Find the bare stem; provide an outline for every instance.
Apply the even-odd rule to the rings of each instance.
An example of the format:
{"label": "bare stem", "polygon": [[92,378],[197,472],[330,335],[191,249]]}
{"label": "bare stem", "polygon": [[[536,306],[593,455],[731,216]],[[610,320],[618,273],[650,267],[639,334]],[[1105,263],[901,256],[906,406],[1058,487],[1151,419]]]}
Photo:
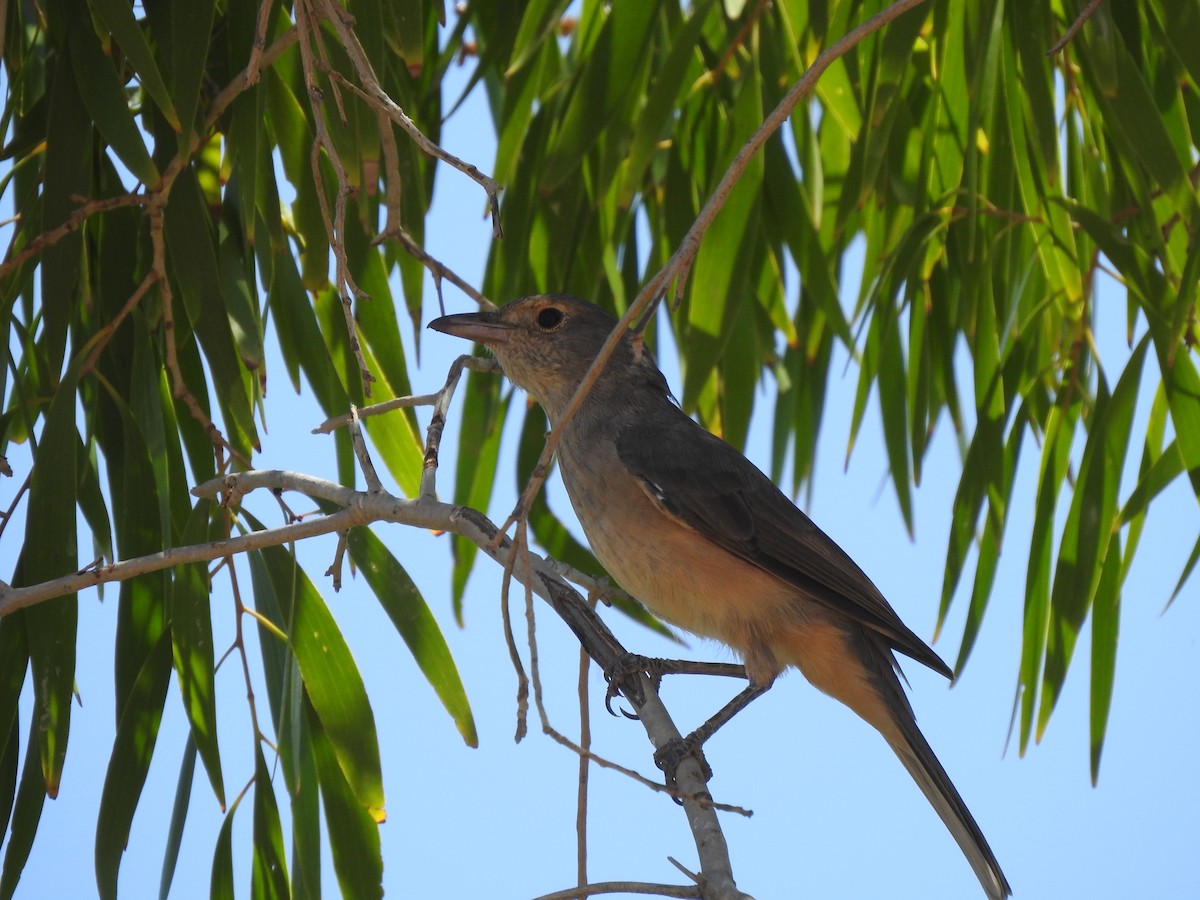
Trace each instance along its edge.
{"label": "bare stem", "polygon": [[1047,57],[1054,56],[1066,47],[1086,22],[1100,7],[1102,0],[1092,0],[1089,3],[1069,27],[1062,37],[1051,46],[1046,52]]}

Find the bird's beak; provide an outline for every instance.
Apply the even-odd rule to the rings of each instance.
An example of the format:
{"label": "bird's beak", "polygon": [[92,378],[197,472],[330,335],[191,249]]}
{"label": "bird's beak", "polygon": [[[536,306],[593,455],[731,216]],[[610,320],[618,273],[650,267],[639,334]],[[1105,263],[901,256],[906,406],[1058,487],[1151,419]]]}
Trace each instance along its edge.
{"label": "bird's beak", "polygon": [[437,331],[490,346],[506,342],[513,331],[513,326],[501,320],[498,312],[482,311],[483,312],[450,315],[441,317],[430,322],[427,327]]}

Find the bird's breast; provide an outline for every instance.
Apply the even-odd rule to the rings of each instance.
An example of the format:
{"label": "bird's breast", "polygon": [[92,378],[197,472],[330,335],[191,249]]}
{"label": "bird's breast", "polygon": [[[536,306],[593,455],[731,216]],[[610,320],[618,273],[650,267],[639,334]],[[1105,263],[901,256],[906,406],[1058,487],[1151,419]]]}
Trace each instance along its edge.
{"label": "bird's breast", "polygon": [[720,640],[740,653],[749,667],[758,669],[756,680],[769,682],[785,664],[772,649],[782,634],[795,628],[816,610],[780,579],[720,548],[700,533],[667,515],[617,457],[615,448],[572,446],[566,441],[560,447],[560,470],[572,504],[594,554],[620,586],[663,620],[696,634]]}

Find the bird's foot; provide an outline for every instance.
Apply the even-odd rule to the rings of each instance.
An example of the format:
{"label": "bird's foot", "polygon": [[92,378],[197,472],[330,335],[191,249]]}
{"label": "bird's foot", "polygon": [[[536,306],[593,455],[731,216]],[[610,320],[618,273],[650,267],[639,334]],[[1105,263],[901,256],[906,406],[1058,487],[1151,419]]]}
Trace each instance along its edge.
{"label": "bird's foot", "polygon": [[707,783],[714,775],[702,751],[702,740],[694,732],[686,737],[669,742],[658,749],[654,755],[655,764],[664,772],[666,787],[675,788],[677,783],[676,777],[678,766],[689,757],[696,759],[699,764],[703,780]]}
{"label": "bird's foot", "polygon": [[[605,699],[605,707],[612,716],[617,714],[612,705],[613,701],[619,693],[625,691],[631,694],[635,702],[640,703],[642,699],[640,682],[637,676],[644,673],[649,676],[657,689],[663,674],[658,664],[663,661],[637,654],[625,653],[603,672],[608,684]],[[621,709],[623,715],[631,719],[637,719],[637,714]]]}

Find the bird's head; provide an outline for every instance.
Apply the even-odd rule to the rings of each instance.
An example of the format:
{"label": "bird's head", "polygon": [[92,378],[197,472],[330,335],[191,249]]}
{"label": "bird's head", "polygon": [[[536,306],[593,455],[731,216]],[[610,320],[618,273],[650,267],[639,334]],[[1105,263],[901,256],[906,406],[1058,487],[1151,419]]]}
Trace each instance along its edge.
{"label": "bird's head", "polygon": [[[567,294],[545,294],[522,298],[496,310],[445,316],[430,322],[428,328],[478,342],[492,351],[506,376],[541,403],[552,423],[556,423],[618,320],[594,304]],[[621,341],[602,374],[597,388],[631,387],[651,381],[665,391],[665,382],[647,353],[627,334]]]}

